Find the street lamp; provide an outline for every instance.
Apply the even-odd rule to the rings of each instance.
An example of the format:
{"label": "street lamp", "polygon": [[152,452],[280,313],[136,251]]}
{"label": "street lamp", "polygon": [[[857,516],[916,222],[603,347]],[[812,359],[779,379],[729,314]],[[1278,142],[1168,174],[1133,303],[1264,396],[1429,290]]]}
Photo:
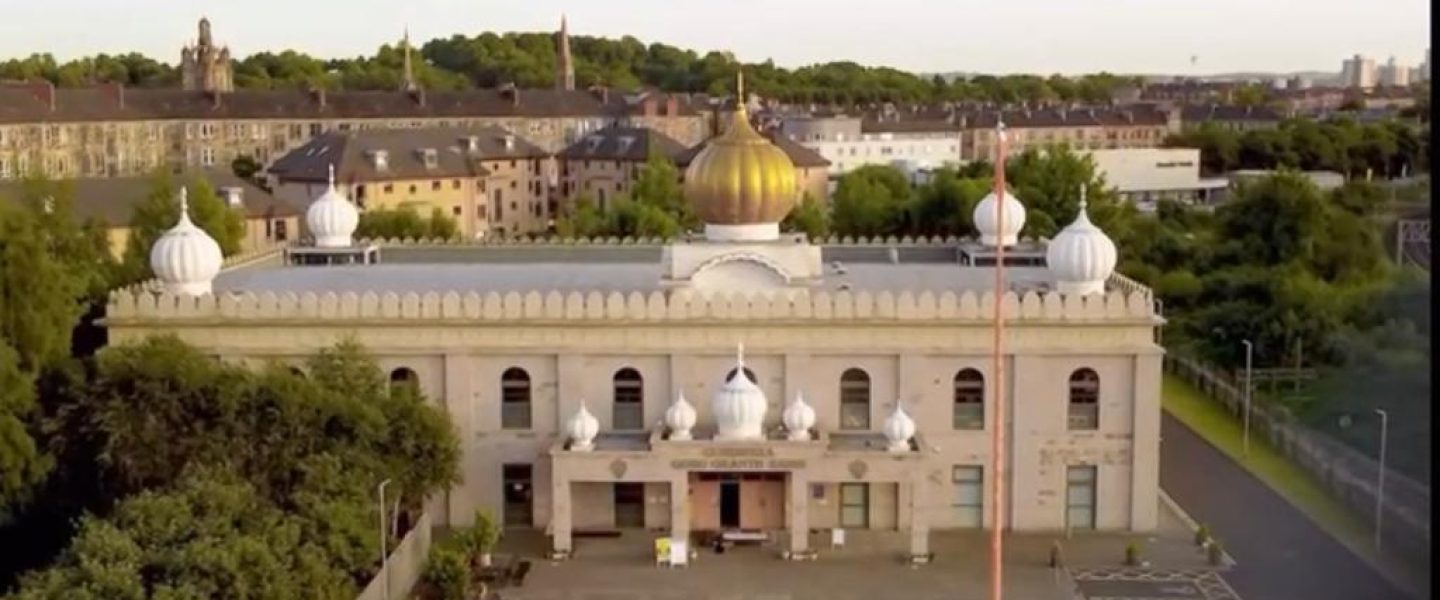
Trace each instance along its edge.
{"label": "street lamp", "polygon": [[383,580],[382,589],[382,600],[388,600],[389,584],[389,574],[387,568],[388,556],[386,538],[386,527],[384,491],[386,486],[392,482],[389,478],[380,483],[378,487],[379,505],[379,510],[381,566],[381,572]]}
{"label": "street lamp", "polygon": [[1388,427],[1388,415],[1386,411],[1381,409],[1374,409],[1381,419],[1378,478],[1377,487],[1377,495],[1375,513],[1375,545],[1377,550],[1381,547],[1382,541],[1381,527],[1382,529],[1386,454]]}
{"label": "street lamp", "polygon": [[1249,442],[1251,403],[1253,343],[1247,339],[1241,341],[1245,348],[1245,387],[1243,395],[1243,412],[1242,457],[1248,458],[1249,452]]}

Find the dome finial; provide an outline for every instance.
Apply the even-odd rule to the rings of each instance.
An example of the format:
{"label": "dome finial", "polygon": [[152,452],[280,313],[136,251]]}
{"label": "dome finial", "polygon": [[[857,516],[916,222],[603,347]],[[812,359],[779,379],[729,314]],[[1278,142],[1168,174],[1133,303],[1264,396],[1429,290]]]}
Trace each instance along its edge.
{"label": "dome finial", "polygon": [[335,189],[335,171],[334,162],[327,164],[328,172],[328,185],[331,190]]}
{"label": "dome finial", "polygon": [[1079,203],[1079,208],[1082,213],[1086,211],[1087,205],[1087,190],[1086,186],[1082,184],[1079,191],[1080,196]]}
{"label": "dome finial", "polygon": [[737,68],[736,79],[736,86],[737,108],[738,111],[745,111],[745,99],[744,88],[743,67]]}
{"label": "dome finial", "polygon": [[737,368],[744,368],[744,347],[743,342],[737,342],[737,349],[736,360]]}
{"label": "dome finial", "polygon": [[179,190],[180,212],[180,216],[179,218],[181,222],[190,222],[188,211],[188,194],[186,186],[181,186]]}

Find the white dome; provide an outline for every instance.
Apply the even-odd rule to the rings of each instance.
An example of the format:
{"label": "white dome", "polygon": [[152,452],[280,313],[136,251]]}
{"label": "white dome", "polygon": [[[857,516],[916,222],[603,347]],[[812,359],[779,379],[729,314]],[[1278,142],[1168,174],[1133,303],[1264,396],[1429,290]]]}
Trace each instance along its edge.
{"label": "white dome", "polygon": [[888,450],[892,452],[906,452],[910,450],[909,442],[916,430],[915,422],[903,409],[897,400],[895,409],[883,424],[883,432],[889,444]]}
{"label": "white dome", "polygon": [[788,433],[789,439],[793,441],[806,441],[810,439],[809,430],[816,424],[816,415],[814,409],[805,402],[801,393],[797,392],[795,398],[782,412],[782,421]]}
{"label": "white dome", "polygon": [[763,423],[768,404],[767,399],[763,392],[746,374],[743,361],[743,345],[737,349],[737,358],[734,373],[716,392],[713,399],[712,407],[718,430],[715,439],[723,441],[746,440],[763,440]]}
{"label": "white dome", "polygon": [[598,433],[599,426],[598,421],[588,410],[583,400],[579,408],[567,423],[566,431],[571,441],[570,450],[575,451],[589,451],[593,449],[593,441]]}
{"label": "white dome", "polygon": [[150,254],[151,269],[171,294],[197,296],[211,293],[213,279],[222,267],[222,254],[219,245],[211,236],[192,222],[188,214],[188,201],[186,189],[182,187],[180,191],[180,214],[177,224],[161,236],[153,245]]}
{"label": "white dome", "polygon": [[697,415],[695,410],[682,393],[678,393],[676,399],[667,410],[664,416],[666,425],[669,430],[669,440],[691,440],[691,430],[697,422]]}
{"label": "white dome", "polygon": [[1114,243],[1103,231],[1090,222],[1085,202],[1082,194],[1079,213],[1074,221],[1060,232],[1049,243],[1046,253],[1047,266],[1056,279],[1058,291],[1063,294],[1103,294],[1105,283],[1113,272],[1117,262],[1117,251]]}
{"label": "white dome", "polygon": [[983,245],[993,247],[999,245],[1008,247],[1016,244],[1026,219],[1025,207],[1014,193],[1007,189],[1004,194],[1004,230],[1000,231],[996,209],[997,197],[994,191],[986,195],[976,206],[972,214],[974,224],[980,235],[980,240]]}
{"label": "white dome", "polygon": [[332,163],[329,168],[329,180],[327,190],[311,204],[306,213],[306,223],[315,240],[315,246],[325,248],[340,248],[352,246],[352,237],[359,224],[359,210],[337,190],[335,184],[334,167]]}

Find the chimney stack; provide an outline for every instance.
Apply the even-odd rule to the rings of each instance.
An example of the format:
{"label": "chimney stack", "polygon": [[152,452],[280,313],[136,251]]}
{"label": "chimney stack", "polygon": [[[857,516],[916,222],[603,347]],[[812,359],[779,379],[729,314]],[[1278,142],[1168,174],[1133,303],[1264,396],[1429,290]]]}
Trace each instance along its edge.
{"label": "chimney stack", "polygon": [[407,93],[410,97],[418,106],[423,107],[426,105],[426,96],[423,88],[416,87],[416,88],[409,90]]}
{"label": "chimney stack", "polygon": [[653,94],[647,93],[642,101],[643,116],[648,117],[654,117],[656,113],[657,103]]}
{"label": "chimney stack", "polygon": [[665,116],[672,117],[678,116],[678,100],[674,94],[670,94],[667,98],[665,106]]}
{"label": "chimney stack", "polygon": [[119,109],[125,109],[125,92],[123,84],[116,82],[106,82],[100,86],[111,98]]}
{"label": "chimney stack", "polygon": [[323,110],[327,107],[327,98],[325,89],[317,86],[312,88],[310,91],[311,98],[315,101],[319,108]]}
{"label": "chimney stack", "polygon": [[42,79],[33,82],[29,85],[32,95],[52,112],[56,109],[56,98],[55,87],[53,83],[47,80]]}

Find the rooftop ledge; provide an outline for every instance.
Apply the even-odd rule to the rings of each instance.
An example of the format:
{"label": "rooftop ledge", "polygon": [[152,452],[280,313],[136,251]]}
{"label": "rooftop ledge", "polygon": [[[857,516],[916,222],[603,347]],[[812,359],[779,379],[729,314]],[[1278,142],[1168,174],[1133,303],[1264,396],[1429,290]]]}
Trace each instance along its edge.
{"label": "rooftop ledge", "polygon": [[[358,319],[388,321],[549,321],[553,322],[720,321],[992,321],[996,299],[993,293],[912,291],[782,291],[769,293],[704,295],[687,290],[600,294],[550,291],[467,293],[324,293],[223,292],[218,295],[176,296],[144,285],[111,292],[106,312],[107,324],[152,320],[246,320],[341,321]],[[1139,288],[1124,292],[1115,285],[1106,295],[1065,295],[1055,292],[1005,293],[999,302],[1003,319],[1022,322],[1095,321],[1164,322],[1147,289]]]}

